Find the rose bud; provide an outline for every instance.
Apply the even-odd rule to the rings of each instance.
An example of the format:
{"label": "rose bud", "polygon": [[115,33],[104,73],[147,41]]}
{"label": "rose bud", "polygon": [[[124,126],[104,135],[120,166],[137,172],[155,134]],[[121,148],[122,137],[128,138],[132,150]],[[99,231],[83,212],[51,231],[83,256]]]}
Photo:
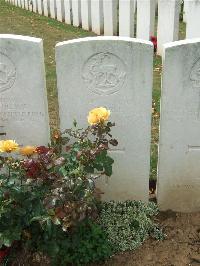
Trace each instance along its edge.
{"label": "rose bud", "polygon": [[118,145],[118,141],[115,139],[111,139],[109,142],[111,145],[116,146]]}

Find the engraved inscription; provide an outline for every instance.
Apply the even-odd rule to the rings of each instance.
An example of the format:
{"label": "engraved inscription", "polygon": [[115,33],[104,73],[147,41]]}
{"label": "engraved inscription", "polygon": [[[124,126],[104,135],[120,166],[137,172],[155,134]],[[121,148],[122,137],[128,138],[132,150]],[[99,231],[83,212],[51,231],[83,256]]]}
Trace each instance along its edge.
{"label": "engraved inscription", "polygon": [[190,77],[190,81],[191,79],[194,88],[200,88],[200,59],[198,59],[193,66],[191,70]]}
{"label": "engraved inscription", "polygon": [[[190,79],[194,88],[196,88],[200,89],[200,59],[198,59],[194,64],[191,70],[190,77]],[[198,96],[199,100],[198,105],[197,114],[198,120],[200,117],[200,90],[198,91],[199,95]]]}
{"label": "engraved inscription", "polygon": [[11,88],[14,84],[16,77],[16,69],[14,64],[10,58],[6,55],[0,52],[0,92],[2,92]]}
{"label": "engraved inscription", "polygon": [[114,93],[120,90],[125,81],[126,77],[126,67],[123,61],[117,56],[111,53],[107,52],[98,53],[90,57],[86,62],[83,67],[82,72],[82,77],[88,88],[94,92],[98,94],[105,95],[109,95]]}
{"label": "engraved inscription", "polygon": [[110,147],[109,152],[115,152],[124,153],[125,152],[125,148],[111,148]]}
{"label": "engraved inscription", "polygon": [[[0,136],[5,136],[6,135],[6,132],[2,132],[6,130],[3,130],[4,129],[4,126],[0,126]],[[3,130],[3,131],[2,130]]]}
{"label": "engraved inscription", "polygon": [[18,102],[16,99],[12,98],[4,98],[0,97],[0,123],[1,125],[5,123],[5,125],[9,122],[15,122],[30,121],[35,122],[42,121],[44,118],[44,113],[38,110],[32,110],[32,108],[27,104],[22,102]]}

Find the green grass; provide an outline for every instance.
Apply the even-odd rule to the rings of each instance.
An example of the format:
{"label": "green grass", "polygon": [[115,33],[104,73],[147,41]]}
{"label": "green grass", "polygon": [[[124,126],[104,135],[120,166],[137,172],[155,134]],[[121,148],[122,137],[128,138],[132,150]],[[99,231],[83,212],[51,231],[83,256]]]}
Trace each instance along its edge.
{"label": "green grass", "polygon": [[[44,41],[45,61],[48,97],[50,120],[50,125],[52,129],[58,127],[58,108],[56,82],[55,57],[54,47],[56,43],[76,38],[91,36],[95,36],[95,34],[57,21],[34,13],[11,5],[3,1],[5,0],[0,0],[0,33],[7,33],[32,36],[42,38]],[[155,55],[154,60],[154,69],[153,92],[153,101],[152,106],[153,110],[152,121],[151,164],[151,173],[150,178],[155,179],[157,172],[157,151],[159,136],[159,130],[158,132],[159,122],[160,97],[161,79],[161,73],[162,69],[161,64],[161,57]],[[179,39],[185,39],[185,23],[180,23]]]}

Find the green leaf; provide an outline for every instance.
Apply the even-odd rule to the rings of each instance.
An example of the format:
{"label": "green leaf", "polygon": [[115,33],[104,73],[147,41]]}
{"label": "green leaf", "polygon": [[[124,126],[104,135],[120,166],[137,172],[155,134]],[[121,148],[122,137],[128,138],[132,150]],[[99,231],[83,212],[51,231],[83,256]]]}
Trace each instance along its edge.
{"label": "green leaf", "polygon": [[104,165],[105,173],[107,176],[111,176],[112,174],[112,165],[110,164],[106,164]]}

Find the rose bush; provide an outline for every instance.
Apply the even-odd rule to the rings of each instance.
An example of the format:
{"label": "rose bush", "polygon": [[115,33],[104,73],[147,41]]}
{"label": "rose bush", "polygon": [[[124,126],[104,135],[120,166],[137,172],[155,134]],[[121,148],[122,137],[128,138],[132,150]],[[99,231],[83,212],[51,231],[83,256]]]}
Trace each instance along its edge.
{"label": "rose bush", "polygon": [[157,212],[154,205],[148,206],[139,202],[111,203],[101,203],[100,199],[102,193],[95,185],[95,180],[104,176],[112,176],[113,159],[108,154],[109,148],[118,144],[117,140],[112,137],[111,131],[114,124],[109,121],[110,111],[103,107],[99,107],[90,111],[87,118],[89,125],[86,129],[79,129],[75,120],[72,127],[62,132],[57,130],[52,133],[52,140],[50,146],[27,146],[21,147],[13,140],[0,141],[0,171],[0,259],[6,255],[6,247],[12,247],[9,249],[11,264],[15,255],[21,249],[31,253],[44,254],[51,259],[52,265],[85,265],[91,262],[103,260],[111,256],[114,252],[133,249],[140,245],[154,230],[159,237],[161,233],[150,219]]}
{"label": "rose bush", "polygon": [[43,146],[37,147],[29,146],[21,147],[13,140],[8,140],[0,141],[0,151],[2,155],[0,158],[0,165],[1,169],[0,178],[0,247],[6,246],[10,247],[14,241],[23,241],[27,244],[33,237],[33,231],[36,230],[41,236],[41,232],[35,229],[39,227],[43,231],[51,231],[54,226],[58,226],[69,237],[72,231],[83,222],[87,219],[94,219],[97,215],[97,207],[101,192],[95,186],[95,180],[104,175],[111,176],[113,160],[108,154],[109,145],[117,145],[117,141],[111,137],[111,128],[115,125],[108,121],[111,112],[101,107],[90,111],[88,118],[89,126],[85,129],[79,129],[76,122],[74,121],[73,127],[62,132],[58,131],[53,132],[51,144],[47,147]]}

